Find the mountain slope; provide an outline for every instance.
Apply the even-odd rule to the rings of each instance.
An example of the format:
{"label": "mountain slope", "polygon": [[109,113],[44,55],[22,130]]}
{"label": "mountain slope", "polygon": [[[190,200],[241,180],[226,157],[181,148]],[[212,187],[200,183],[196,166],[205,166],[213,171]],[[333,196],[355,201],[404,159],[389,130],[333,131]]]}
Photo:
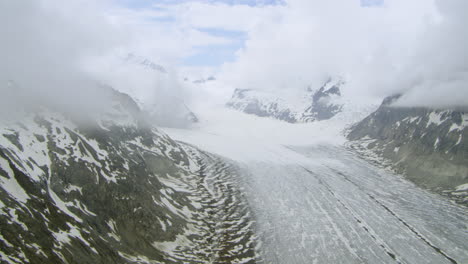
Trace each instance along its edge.
{"label": "mountain slope", "polygon": [[392,107],[392,103],[400,97],[394,96],[385,99],[379,109],[353,127],[349,133],[348,138],[355,141],[354,147],[365,151],[369,150],[378,156],[391,162],[393,168],[406,174],[409,179],[422,186],[443,192],[462,202],[467,202],[467,193],[464,184],[468,183],[468,113],[461,110],[438,110],[423,108]]}
{"label": "mountain slope", "polygon": [[265,92],[248,89],[236,89],[231,99],[227,104],[228,107],[250,114],[256,115],[262,117],[269,117],[291,123],[303,123],[329,119],[334,116],[342,110],[342,105],[338,100],[341,95],[340,88],[345,82],[338,78],[333,79],[331,78],[316,90],[309,87],[300,93],[299,99],[293,100],[271,92]]}
{"label": "mountain slope", "polygon": [[201,152],[191,146],[179,144],[146,123],[136,103],[127,95],[112,91],[112,105],[97,118],[84,120],[73,115],[42,108],[33,113],[28,113],[18,122],[2,122],[0,134],[0,259],[5,263],[157,263],[255,261],[255,238],[252,232],[248,208],[236,184],[236,168],[217,157]]}

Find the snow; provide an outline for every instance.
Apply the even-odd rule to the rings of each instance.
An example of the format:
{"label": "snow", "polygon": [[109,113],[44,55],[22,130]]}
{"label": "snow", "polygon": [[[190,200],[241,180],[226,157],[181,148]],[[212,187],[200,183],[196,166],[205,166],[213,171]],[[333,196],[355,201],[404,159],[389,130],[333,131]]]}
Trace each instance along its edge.
{"label": "snow", "polygon": [[70,193],[76,191],[80,193],[82,196],[82,187],[80,187],[73,185],[69,184],[64,190],[65,193]]}
{"label": "snow", "polygon": [[11,169],[9,164],[6,160],[1,157],[0,158],[0,168],[7,172],[8,179],[0,176],[0,184],[5,191],[8,192],[11,197],[16,200],[22,203],[26,203],[28,199],[30,199],[29,195],[24,190],[17,181],[12,170]]}
{"label": "snow", "polygon": [[165,252],[173,252],[177,251],[178,248],[191,247],[193,243],[193,242],[188,239],[186,234],[179,234],[174,241],[163,241],[161,242],[157,241],[152,243],[152,246],[157,249],[161,250]]}
{"label": "snow", "polygon": [[58,247],[60,248],[65,244],[70,244],[71,242],[71,238],[75,238],[78,239],[85,245],[95,253],[98,254],[98,253],[95,248],[92,247],[82,236],[78,227],[67,223],[67,225],[69,229],[68,231],[59,230],[58,232],[53,232],[53,235],[58,243]]}
{"label": "snow", "polygon": [[[301,124],[292,124],[277,120],[250,115],[220,106],[216,109],[204,112],[198,112],[201,122],[191,130],[168,128],[160,128],[173,138],[193,144],[205,150],[236,160],[247,161],[251,160],[264,161],[281,161],[285,163],[293,163],[303,158],[289,150],[287,146],[294,145],[310,145],[323,144],[342,145],[346,140],[342,132],[345,127],[367,115],[373,108],[350,107],[330,120]],[[283,156],[283,152],[288,152],[291,156]]]}
{"label": "snow", "polygon": [[464,191],[468,190],[468,182],[467,184],[463,184],[456,187],[456,191]]}
{"label": "snow", "polygon": [[68,209],[67,204],[68,203],[63,202],[59,197],[50,187],[50,181],[48,184],[48,191],[50,196],[54,202],[58,209],[59,209],[63,212],[71,217],[76,221],[80,223],[82,222],[82,219],[77,216]]}
{"label": "snow", "polygon": [[428,121],[426,127],[427,128],[432,124],[436,124],[434,125],[438,126],[444,122],[446,120],[442,120],[442,114],[445,112],[432,112],[429,114]]}
{"label": "snow", "polygon": [[116,231],[116,222],[113,220],[109,220],[108,222],[107,220],[107,225],[108,225],[112,232],[108,233],[108,237],[109,236],[113,238],[117,241],[120,241],[121,240],[119,236],[117,235],[118,233]]}
{"label": "snow", "polygon": [[[13,161],[16,166],[24,170],[30,177],[33,181],[39,181],[41,177],[45,175],[45,173],[40,167],[49,165],[50,161],[47,150],[47,141],[41,142],[37,139],[35,135],[46,135],[45,129],[41,127],[33,120],[33,116],[27,115],[24,121],[27,127],[27,129],[20,123],[4,123],[0,125],[4,126],[0,130],[0,145],[15,154]],[[19,148],[7,139],[4,135],[18,135],[18,142],[22,148]],[[33,162],[38,165],[28,166],[29,162]]]}
{"label": "snow", "polygon": [[454,123],[451,126],[449,130],[449,132],[456,131],[461,131],[467,127],[468,125],[468,114],[463,114],[462,117],[462,122],[460,124]]}
{"label": "snow", "polygon": [[23,230],[27,231],[29,230],[27,226],[22,222],[19,220],[18,216],[17,209],[11,208],[9,210],[10,219],[9,219],[10,221],[15,223],[20,226]]}
{"label": "snow", "polygon": [[414,123],[416,121],[418,121],[419,124],[421,117],[415,116],[417,117],[408,117],[402,120],[403,122]]}
{"label": "snow", "polygon": [[[349,125],[368,114],[356,106],[355,111],[344,111],[330,120],[304,124],[293,124],[249,115],[220,107],[207,112],[198,112],[202,122],[191,130],[171,129],[162,129],[172,137],[236,161],[243,170],[241,184],[255,217],[255,229],[263,246],[259,248],[265,263],[373,263],[450,263],[449,258],[456,259],[458,263],[468,263],[468,235],[463,229],[468,219],[465,208],[460,207],[439,196],[420,189],[400,176],[372,165],[344,147],[346,143],[343,132]],[[173,250],[183,240],[154,245]],[[431,116],[430,122],[437,124],[441,122],[439,114]]]}

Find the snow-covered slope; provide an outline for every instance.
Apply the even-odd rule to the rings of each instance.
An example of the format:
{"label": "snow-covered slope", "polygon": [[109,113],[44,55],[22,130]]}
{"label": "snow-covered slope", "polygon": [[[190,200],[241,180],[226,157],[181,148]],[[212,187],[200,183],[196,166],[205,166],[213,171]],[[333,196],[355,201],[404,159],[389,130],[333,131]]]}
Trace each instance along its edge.
{"label": "snow-covered slope", "polygon": [[200,151],[191,146],[179,144],[147,123],[136,103],[129,96],[112,90],[111,105],[97,116],[84,118],[42,107],[33,112],[26,112],[21,119],[13,121],[2,121],[0,128],[0,263],[163,263],[252,262],[255,258],[255,238],[252,232],[248,208],[236,184],[236,168],[215,156]]}
{"label": "snow-covered slope", "polygon": [[303,90],[300,95],[295,98],[287,96],[283,96],[279,93],[260,91],[249,89],[236,89],[227,106],[246,113],[264,117],[269,117],[292,123],[302,123],[330,119],[342,110],[342,102],[339,100],[341,96],[340,88],[345,82],[340,78],[331,78],[318,89],[308,88]]}
{"label": "snow-covered slope", "polygon": [[468,193],[462,186],[468,182],[468,113],[462,110],[438,109],[397,107],[392,105],[400,96],[394,96],[385,99],[380,108],[351,129],[348,138],[355,141],[354,148],[373,153],[387,161],[389,165],[398,171],[406,174],[412,181],[423,186],[443,192],[462,202],[467,202]]}

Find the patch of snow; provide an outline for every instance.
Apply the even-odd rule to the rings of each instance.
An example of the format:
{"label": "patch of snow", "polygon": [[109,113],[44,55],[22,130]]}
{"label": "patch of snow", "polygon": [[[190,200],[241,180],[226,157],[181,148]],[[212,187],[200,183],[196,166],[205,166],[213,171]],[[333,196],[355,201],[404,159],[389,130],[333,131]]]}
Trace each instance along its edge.
{"label": "patch of snow", "polygon": [[153,244],[151,245],[155,248],[165,252],[175,252],[178,248],[191,247],[192,247],[193,242],[187,238],[188,237],[184,234],[179,234],[174,241],[165,241],[159,242],[159,241],[151,243]]}
{"label": "patch of snow", "polygon": [[468,183],[460,185],[455,188],[456,191],[468,191]]}
{"label": "patch of snow", "polygon": [[438,126],[444,122],[446,120],[442,120],[442,114],[445,112],[434,112],[436,111],[429,113],[428,121],[426,125],[426,129],[427,128],[432,124],[436,124],[434,125]]}
{"label": "patch of snow", "polygon": [[81,234],[79,228],[75,226],[68,223],[67,224],[70,229],[67,231],[60,230],[59,232],[53,232],[53,236],[54,236],[59,245],[57,246],[60,248],[65,244],[70,244],[71,240],[70,238],[74,238],[78,239],[82,242],[90,249],[95,253],[99,253],[89,244],[89,242],[84,239]]}
{"label": "patch of snow", "polygon": [[9,178],[0,177],[0,184],[5,191],[14,199],[22,203],[26,203],[29,198],[30,200],[29,196],[17,181],[12,170],[11,169],[9,164],[8,161],[0,157],[0,166],[5,172],[6,170],[7,175]]}
{"label": "patch of snow", "polygon": [[64,187],[64,191],[65,193],[69,193],[75,191],[76,191],[80,193],[82,196],[82,187],[80,187],[73,185],[69,184],[65,189]]}
{"label": "patch of snow", "polygon": [[18,219],[18,216],[17,209],[11,208],[9,209],[10,221],[15,223],[19,225],[23,230],[27,231],[29,230],[27,226],[22,222]]}
{"label": "patch of snow", "polygon": [[73,213],[67,208],[67,204],[61,200],[55,192],[50,188],[50,183],[48,188],[49,194],[52,199],[57,207],[63,212],[76,220],[77,222],[82,223],[82,219],[77,216]]}

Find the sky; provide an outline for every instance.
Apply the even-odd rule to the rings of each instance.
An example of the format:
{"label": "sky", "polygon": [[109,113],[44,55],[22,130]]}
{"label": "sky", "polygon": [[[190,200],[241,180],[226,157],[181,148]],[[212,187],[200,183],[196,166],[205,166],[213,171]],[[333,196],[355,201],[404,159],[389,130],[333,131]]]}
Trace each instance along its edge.
{"label": "sky", "polygon": [[[293,93],[310,85],[318,88],[328,76],[342,76],[347,82],[344,94],[355,98],[374,97],[380,98],[397,93],[405,94],[399,102],[401,106],[455,107],[468,105],[468,42],[467,19],[468,1],[460,0],[240,0],[71,0],[39,0],[32,2],[7,0],[0,3],[0,58],[0,81],[4,83],[13,80],[27,92],[51,101],[50,93],[67,103],[68,98],[83,97],[83,103],[95,96],[91,90],[88,95],[80,91],[91,82],[107,83],[142,100],[154,103],[169,98],[187,101],[212,99],[224,103],[235,88],[248,88],[273,91],[281,90]],[[134,65],[126,65],[121,61],[129,52],[164,66],[166,74],[141,71]],[[215,76],[217,81],[203,86],[192,86],[190,81]],[[3,94],[8,96],[8,85],[2,85]],[[3,101],[10,101],[7,96],[3,96]]]}

